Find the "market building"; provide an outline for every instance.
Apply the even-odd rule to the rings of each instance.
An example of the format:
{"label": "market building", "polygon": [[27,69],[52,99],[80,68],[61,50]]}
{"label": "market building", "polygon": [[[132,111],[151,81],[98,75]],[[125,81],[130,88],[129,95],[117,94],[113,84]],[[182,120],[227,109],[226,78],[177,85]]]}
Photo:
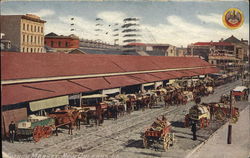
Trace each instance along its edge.
{"label": "market building", "polygon": [[52,48],[53,49],[57,52],[63,52],[67,53],[72,50],[79,48],[79,44],[80,42],[78,37],[72,34],[68,36],[60,35],[58,35],[52,32],[46,35],[45,36],[45,45]]}
{"label": "market building", "polygon": [[31,14],[28,14],[24,15],[1,15],[1,33],[5,33],[5,38],[8,39],[11,43],[13,47],[17,48],[18,52],[44,52],[44,23],[47,23],[39,17],[35,15]]}
{"label": "market building", "polygon": [[50,111],[51,109],[68,105],[77,105],[85,96],[99,94],[111,95],[122,93],[128,94],[138,92],[141,90],[153,89],[160,85],[164,85],[177,79],[203,75],[219,72],[216,67],[201,59],[196,57],[172,57],[150,56],[114,55],[102,55],[51,53],[14,53],[1,52],[2,60],[1,64],[2,80],[1,84],[2,88],[2,99],[1,103],[2,113],[2,132],[3,136],[7,132],[10,121],[17,121],[25,119],[31,114],[42,114]]}

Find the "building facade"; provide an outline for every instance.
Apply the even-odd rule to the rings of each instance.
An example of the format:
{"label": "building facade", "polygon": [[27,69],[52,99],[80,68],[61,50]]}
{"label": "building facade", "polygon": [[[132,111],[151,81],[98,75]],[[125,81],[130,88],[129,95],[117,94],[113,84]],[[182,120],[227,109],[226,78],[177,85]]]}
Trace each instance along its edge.
{"label": "building facade", "polygon": [[242,39],[240,40],[235,37],[233,35],[228,38],[224,40],[222,39],[220,39],[224,42],[229,42],[233,44],[234,46],[234,55],[238,58],[243,61],[247,61],[249,57],[249,49],[248,40],[244,40]]}
{"label": "building facade", "polygon": [[210,59],[208,59],[210,54],[215,54],[213,53],[220,54],[227,54],[234,55],[234,51],[235,49],[234,45],[228,42],[216,42],[210,41],[212,42],[199,42],[193,43],[189,45],[188,44],[187,53],[188,55],[199,56],[200,56],[205,59],[204,60],[208,61]]}
{"label": "building facade", "polygon": [[176,56],[176,47],[172,45],[168,44],[157,44],[141,43],[131,43],[129,44],[124,46],[124,50],[142,51],[146,53],[150,56]]}
{"label": "building facade", "polygon": [[77,48],[79,48],[79,44],[80,42],[78,37],[74,35],[73,34],[68,36],[58,35],[54,33],[50,33],[45,36],[45,45],[50,47],[54,49],[57,52],[63,52],[68,53],[68,52]]}
{"label": "building facade", "polygon": [[11,41],[11,44],[19,50],[19,52],[45,52],[44,49],[44,23],[47,21],[41,20],[38,16],[30,14],[25,14],[27,15],[2,15],[1,18],[1,32],[5,34],[5,37]]}

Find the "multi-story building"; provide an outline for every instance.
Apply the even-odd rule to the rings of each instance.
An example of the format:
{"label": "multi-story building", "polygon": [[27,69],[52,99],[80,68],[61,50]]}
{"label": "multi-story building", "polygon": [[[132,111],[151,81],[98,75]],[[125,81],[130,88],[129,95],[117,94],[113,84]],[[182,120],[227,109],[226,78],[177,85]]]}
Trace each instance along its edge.
{"label": "multi-story building", "polygon": [[52,48],[57,52],[63,52],[68,53],[68,52],[77,48],[79,48],[79,44],[80,42],[78,37],[74,35],[73,34],[68,36],[60,35],[55,34],[55,33],[52,32],[46,35],[45,36],[45,45]]}
{"label": "multi-story building", "polygon": [[224,54],[234,54],[234,45],[232,43],[226,42],[216,42],[210,41],[212,42],[198,42],[188,45],[187,53],[190,55],[197,55],[203,57],[207,62],[208,60],[209,54],[217,53]]}
{"label": "multi-story building", "polygon": [[140,52],[144,52],[151,56],[176,56],[176,47],[172,45],[168,44],[157,44],[141,43],[131,43],[127,45],[125,45],[123,49],[126,51],[130,50]]}
{"label": "multi-story building", "polygon": [[249,56],[249,49],[248,40],[244,40],[242,39],[240,40],[235,37],[232,34],[232,36],[224,40],[222,39],[220,39],[224,42],[229,42],[233,44],[234,46],[234,55],[238,58],[242,60],[247,61]]}
{"label": "multi-story building", "polygon": [[27,15],[1,15],[1,32],[4,33],[6,38],[10,40],[12,45],[17,48],[20,52],[44,52],[44,23],[47,21],[41,20],[38,16],[30,14],[25,14]]}

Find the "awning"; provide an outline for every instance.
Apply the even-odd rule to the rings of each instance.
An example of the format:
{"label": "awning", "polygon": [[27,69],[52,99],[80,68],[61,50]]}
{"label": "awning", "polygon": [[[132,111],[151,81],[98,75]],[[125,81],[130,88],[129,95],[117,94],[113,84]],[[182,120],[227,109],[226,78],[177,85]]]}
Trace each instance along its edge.
{"label": "awning", "polygon": [[32,111],[36,111],[44,109],[52,108],[60,106],[67,105],[69,104],[69,100],[68,96],[60,96],[62,97],[58,97],[47,99],[31,102],[30,103],[30,110]]}
{"label": "awning", "polygon": [[120,88],[114,88],[116,89],[111,89],[103,90],[103,94],[109,94],[120,93]]}
{"label": "awning", "polygon": [[87,95],[80,97],[84,99],[96,98],[100,98],[109,97],[107,95],[103,94],[95,94],[91,95]]}
{"label": "awning", "polygon": [[172,75],[171,76],[171,71],[169,72],[163,72],[149,73],[149,74],[157,77],[161,79],[162,80],[167,80],[176,78],[176,76]]}
{"label": "awning", "polygon": [[2,112],[2,135],[8,134],[9,128],[9,123],[10,125],[11,121],[14,121],[16,125],[18,121],[27,119],[27,109],[25,108],[19,108],[21,109],[17,109],[5,111]]}

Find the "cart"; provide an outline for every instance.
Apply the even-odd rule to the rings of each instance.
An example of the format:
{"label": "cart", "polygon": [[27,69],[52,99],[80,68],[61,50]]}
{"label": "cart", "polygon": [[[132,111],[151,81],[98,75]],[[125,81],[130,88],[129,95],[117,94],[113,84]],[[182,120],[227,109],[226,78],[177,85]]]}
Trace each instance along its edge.
{"label": "cart", "polygon": [[[214,115],[216,120],[221,120],[223,121],[230,117],[230,106],[229,104],[219,103],[213,102],[215,103],[210,103],[208,104],[210,108],[211,110],[212,108],[213,114],[211,115]],[[236,107],[232,107],[232,122],[237,122],[240,115],[239,113],[239,109]]]}
{"label": "cart", "polygon": [[19,138],[24,137],[28,138],[29,137],[33,137],[33,139],[36,143],[37,142],[42,138],[47,138],[52,135],[52,131],[55,126],[55,119],[48,117],[44,116],[40,116],[30,115],[27,120],[23,120],[18,122],[17,125],[17,135]]}
{"label": "cart", "polygon": [[169,148],[171,144],[172,146],[174,143],[174,133],[171,132],[171,124],[168,122],[166,122],[162,124],[161,127],[153,127],[153,125],[146,130],[143,136],[143,143],[145,148],[149,148],[150,146],[151,145],[156,142],[162,142],[163,140],[163,148],[166,152]]}
{"label": "cart", "polygon": [[184,127],[189,127],[191,124],[191,122],[197,122],[199,124],[200,128],[203,128],[208,126],[209,125],[210,113],[209,108],[207,106],[203,105],[196,105],[194,106],[189,109],[189,113],[185,115],[185,118]]}
{"label": "cart", "polygon": [[232,93],[236,100],[237,101],[239,101],[248,100],[249,90],[247,87],[243,86],[236,86],[238,87],[234,88]]}

